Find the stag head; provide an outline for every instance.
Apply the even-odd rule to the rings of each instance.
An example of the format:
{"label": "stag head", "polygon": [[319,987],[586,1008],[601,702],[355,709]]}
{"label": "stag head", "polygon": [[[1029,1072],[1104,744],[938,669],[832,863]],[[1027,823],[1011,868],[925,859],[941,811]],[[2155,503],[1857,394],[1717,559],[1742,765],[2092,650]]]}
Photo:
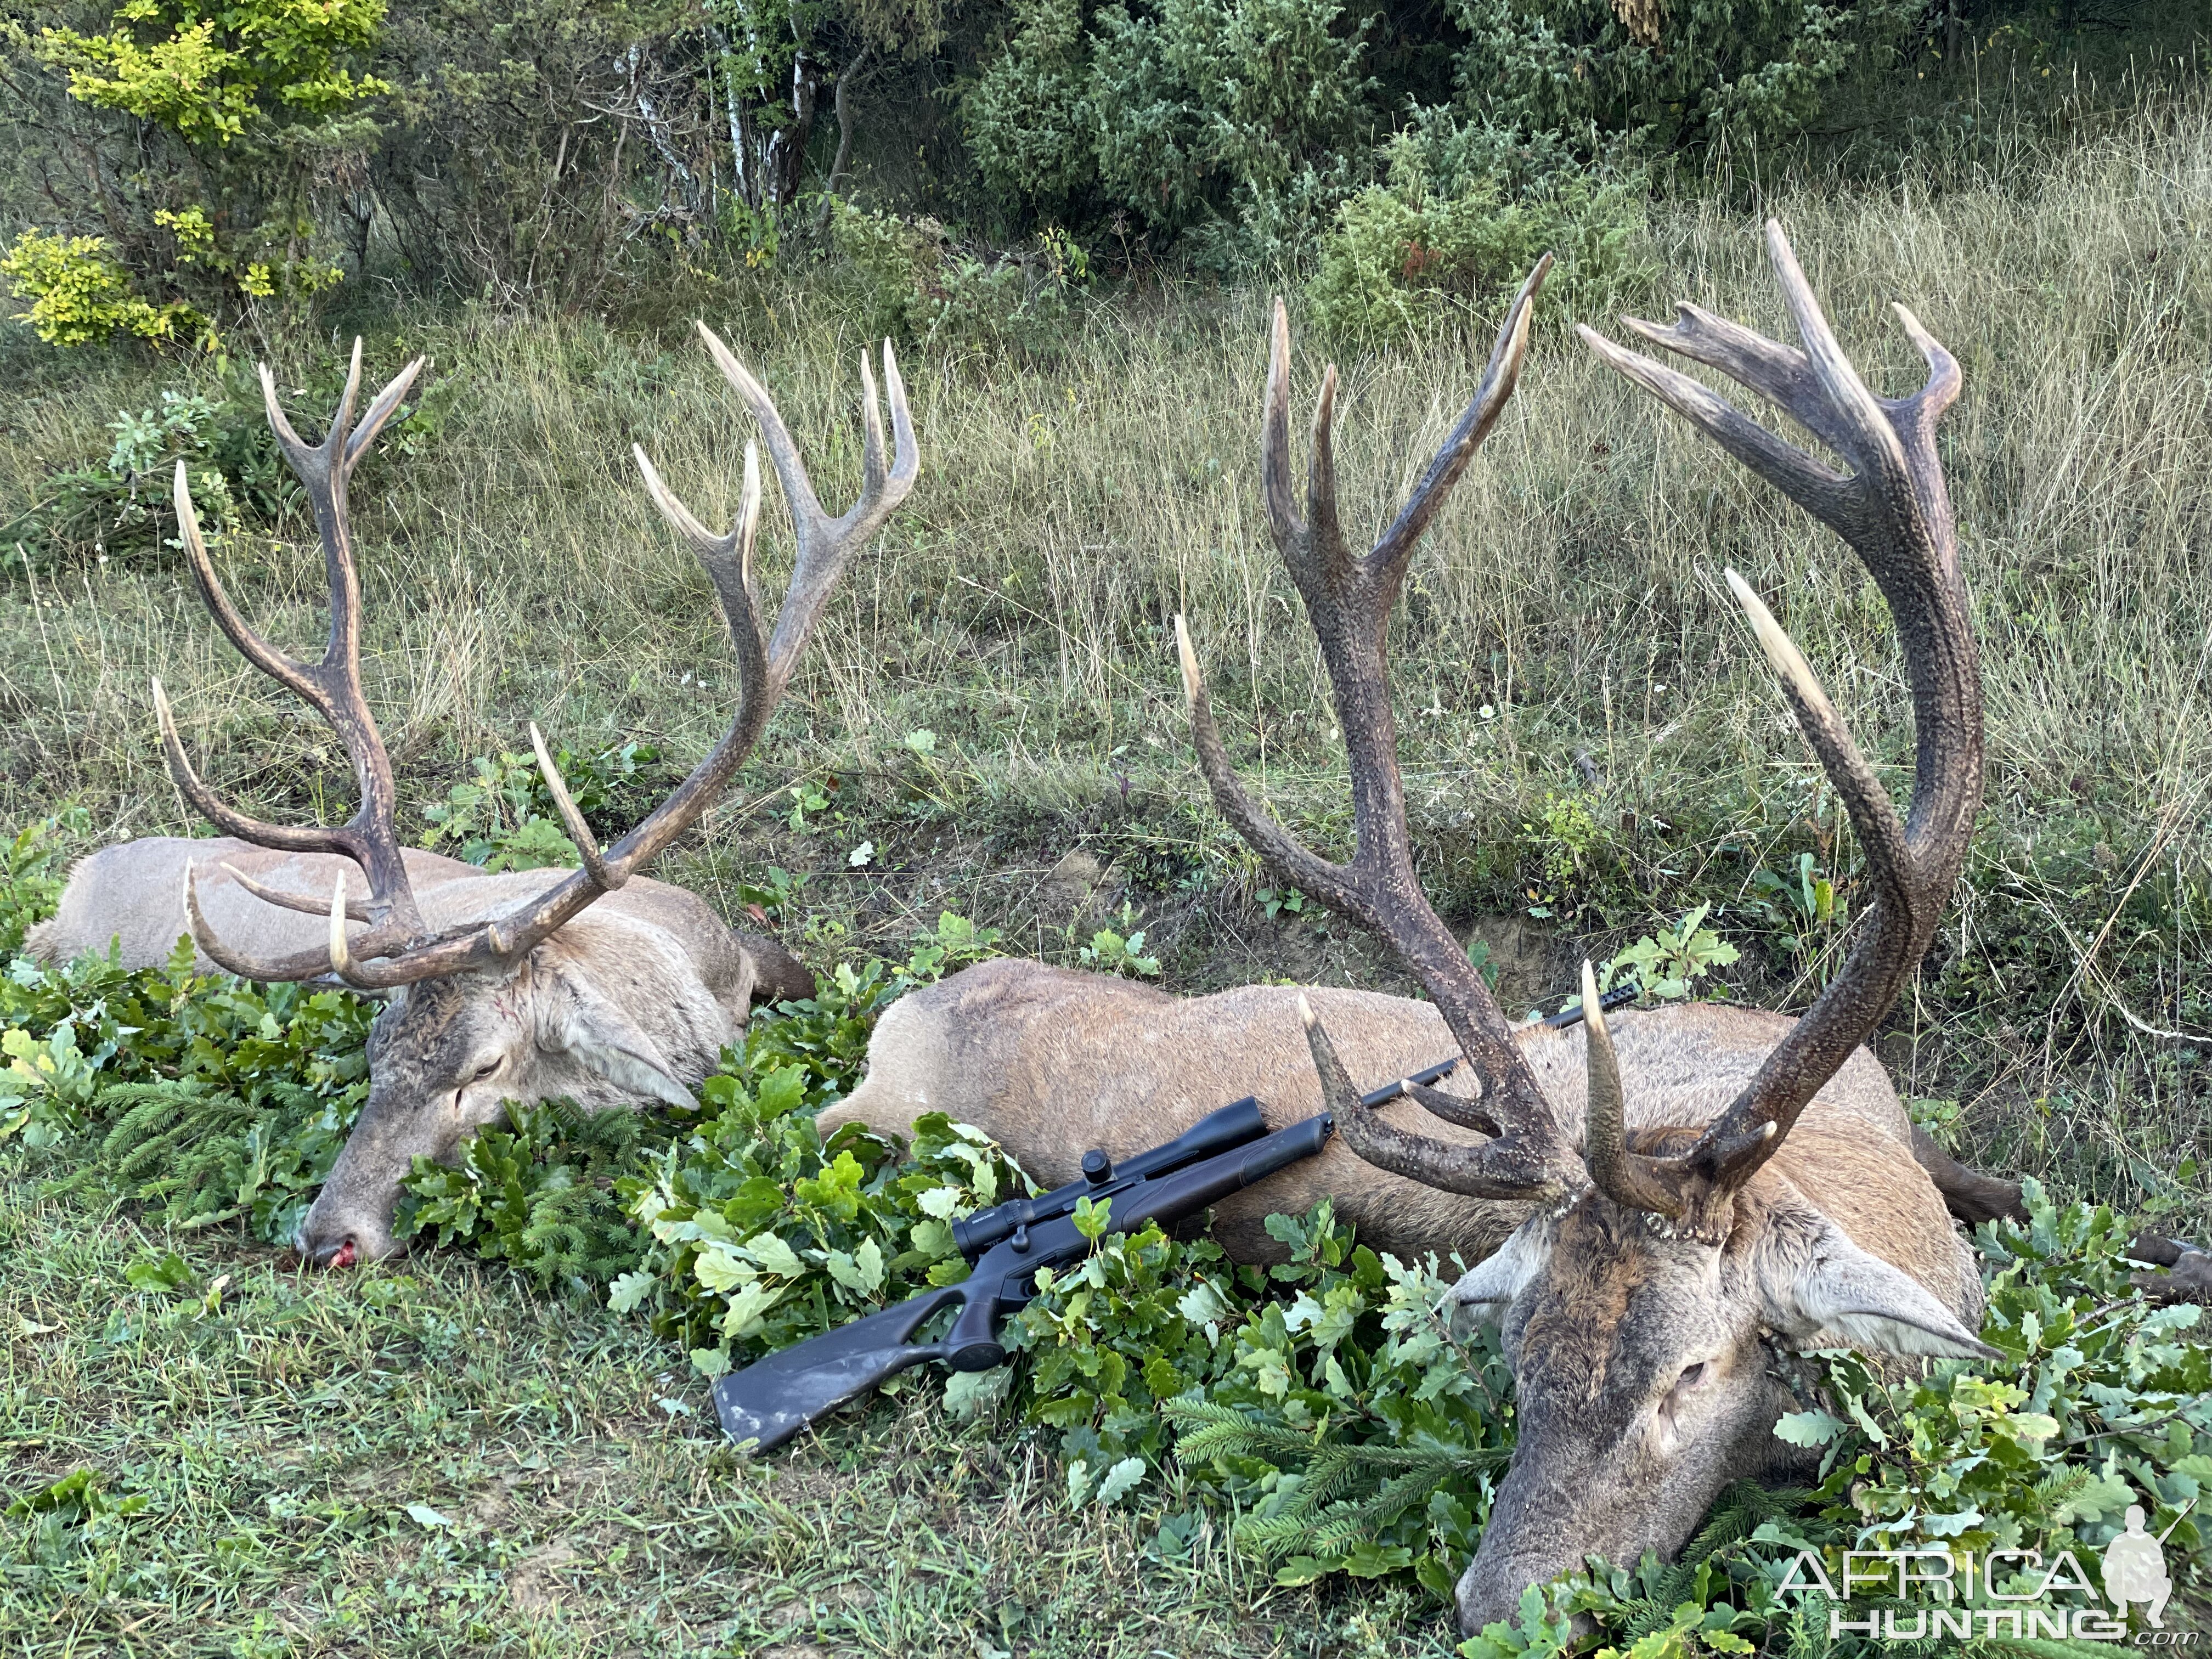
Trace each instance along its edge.
{"label": "stag head", "polygon": [[1939,1201],[1881,1179],[1869,1162],[1899,1156],[1797,1121],[1882,1017],[1926,949],[1963,859],[1980,787],[1981,708],[1976,653],[1934,429],[1960,384],[1955,361],[1899,307],[1930,370],[1923,389],[1899,401],[1869,393],[1838,345],[1778,227],[1767,227],[1769,252],[1802,343],[1795,349],[1684,304],[1673,327],[1629,321],[1635,332],[1762,393],[1849,465],[1842,473],[1775,437],[1696,382],[1582,330],[1599,357],[1677,411],[1843,537],[1881,587],[1903,639],[1918,740],[1912,801],[1903,822],[1800,653],[1741,578],[1728,574],[1804,733],[1852,817],[1874,896],[1844,969],[1711,1122],[1628,1127],[1622,1076],[1673,1087],[1686,1059],[1640,1042],[1630,1020],[1617,1046],[1585,964],[1587,1109],[1547,1100],[1489,992],[1419,889],[1407,833],[1384,649],[1385,627],[1419,538],[1518,383],[1542,262],[1513,301],[1474,398],[1405,507],[1367,554],[1350,550],[1337,519],[1331,440],[1336,374],[1325,373],[1313,426],[1304,514],[1292,500],[1287,422],[1288,325],[1278,304],[1263,422],[1263,477],[1272,529],[1318,637],[1349,756],[1358,845],[1348,863],[1327,862],[1295,842],[1247,793],[1222,746],[1188,629],[1176,622],[1199,761],[1219,807],[1274,872],[1387,939],[1443,1012],[1481,1087],[1476,1102],[1408,1086],[1422,1108],[1491,1137],[1470,1147],[1402,1130],[1364,1107],[1318,1022],[1309,1017],[1309,1039],[1340,1133],[1376,1166],[1453,1192],[1528,1205],[1528,1220],[1450,1292],[1465,1319],[1493,1326],[1517,1380],[1518,1446],[1456,1600],[1466,1632],[1513,1617],[1523,1591],[1598,1553],[1620,1562],[1675,1551],[1729,1480],[1766,1472],[1787,1449],[1771,1430],[1795,1404],[1792,1350],[1826,1344],[1887,1354],[1992,1357],[1954,1309],[1979,1302],[1970,1272],[1946,1300],[1853,1238],[1880,1234],[1883,1203],[1929,1206],[1917,1221],[1952,1242]]}
{"label": "stag head", "polygon": [[[920,457],[902,380],[888,341],[882,359],[896,450],[888,465],[873,375],[863,356],[863,490],[849,511],[833,519],[820,506],[795,443],[766,391],[703,323],[702,343],[760,428],[793,514],[798,555],[772,633],[767,631],[751,565],[762,493],[757,451],[748,443],[740,510],[727,532],[710,532],[671,493],[640,447],[632,449],[648,494],[700,560],[719,600],[738,666],[738,707],[714,747],[649,816],[604,850],[574,805],[535,724],[530,732],[542,776],[580,858],[574,872],[524,872],[449,885],[416,892],[396,829],[392,763],[362,690],[359,664],[362,603],[347,503],[350,477],[423,366],[412,362],[354,419],[361,381],[361,345],[328,433],[313,445],[301,439],[278,403],[270,370],[260,371],[269,419],[287,461],[303,484],[318,527],[330,590],[331,631],[320,661],[306,663],[280,651],[247,625],[225,593],[202,537],[181,463],[174,492],[183,545],[208,609],[246,659],[315,708],[343,740],[360,788],[357,811],[337,827],[271,824],[240,811],[207,786],[191,766],[158,680],[152,691],[167,765],[185,798],[223,833],[280,854],[336,854],[358,871],[358,888],[342,873],[327,897],[266,883],[233,864],[226,873],[260,902],[328,916],[326,945],[271,956],[234,946],[210,926],[189,865],[182,898],[198,947],[220,967],[256,981],[322,980],[385,997],[370,1039],[371,1091],[353,1133],[301,1231],[300,1247],[313,1261],[342,1265],[391,1252],[392,1204],[415,1156],[447,1157],[468,1132],[499,1118],[503,1100],[566,1097],[591,1110],[650,1098],[684,1106],[743,1013],[757,964],[698,902],[672,888],[625,908],[591,907],[617,890],[700,819],[757,743],[851,555],[870,540],[916,482]],[[613,983],[675,987],[652,1036],[606,992]],[[641,925],[633,911],[655,911],[676,915],[677,930]]]}

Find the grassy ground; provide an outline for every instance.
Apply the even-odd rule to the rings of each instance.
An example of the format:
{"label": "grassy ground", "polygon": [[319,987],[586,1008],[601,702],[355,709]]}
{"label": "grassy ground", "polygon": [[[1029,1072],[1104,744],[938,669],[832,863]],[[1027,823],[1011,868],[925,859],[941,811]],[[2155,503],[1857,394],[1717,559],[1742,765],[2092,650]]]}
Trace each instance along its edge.
{"label": "grassy ground", "polygon": [[[143,1248],[129,1219],[46,1200],[20,1164],[5,1177],[5,1488],[26,1492],[82,1462],[184,1504],[157,1540],[119,1531],[8,1571],[0,1626],[21,1652],[655,1651],[725,1644],[843,1652],[1368,1652],[1441,1647],[1434,1607],[1268,1589],[1221,1550],[1158,1561],[1136,1522],[1066,1523],[1051,1471],[1009,1435],[956,1431],[922,1404],[759,1470],[717,1449],[674,1353],[464,1261],[423,1260],[398,1276],[302,1279],[282,1262],[204,1239],[187,1249],[199,1291],[149,1297],[121,1279]],[[2212,106],[2197,99],[2059,141],[2028,134],[1975,169],[1788,191],[1769,202],[1878,387],[1912,385],[1911,350],[1881,309],[1900,297],[1961,357],[1968,388],[1944,438],[1990,690],[1988,810],[1952,924],[1881,1047],[1909,1095],[1958,1103],[1958,1132],[1983,1161],[2119,1199],[2171,1188],[2186,1153],[2210,1169],[2212,778]],[[1346,829],[1340,766],[1311,640],[1261,525],[1255,476],[1264,295],[1166,295],[1100,312],[1042,361],[908,358],[926,476],[876,552],[859,564],[743,787],[667,871],[734,913],[771,862],[810,877],[782,925],[817,964],[903,942],[951,908],[1055,958],[1125,913],[1181,989],[1273,975],[1389,985],[1395,977],[1339,927],[1266,907],[1263,880],[1204,803],[1184,740],[1165,621],[1188,611],[1249,775],[1320,841]],[[1396,638],[1413,811],[1431,890],[1502,956],[1509,1001],[1559,994],[1569,963],[1708,901],[1745,955],[1737,995],[1802,1007],[1836,958],[1833,927],[1799,927],[1761,873],[1849,872],[1848,830],[1767,684],[1718,580],[1732,563],[1771,598],[1869,746],[1895,762],[1910,753],[1891,629],[1872,589],[1837,544],[1592,364],[1548,318],[1515,408],[1421,553]],[[534,719],[580,750],[644,736],[686,763],[720,726],[727,658],[702,580],[655,520],[623,457],[634,440],[707,517],[734,504],[744,424],[682,331],[451,315],[386,319],[370,336],[374,371],[432,352],[436,430],[366,473],[356,494],[371,609],[369,679],[416,813]],[[155,748],[144,680],[158,672],[210,774],[275,817],[345,809],[343,757],[216,635],[173,561],[89,551],[15,568],[0,593],[0,821],[82,805],[87,842],[185,827]],[[697,300],[777,393],[833,503],[854,480],[853,333],[831,296],[726,284]],[[1347,362],[1340,453],[1351,524],[1379,523],[1458,410],[1488,343],[1455,338]],[[63,358],[8,341],[0,514],[37,498],[49,470],[105,453],[105,422],[199,372],[139,361]],[[1675,295],[1777,328],[1752,212],[1695,200],[1653,210],[1654,309]],[[234,595],[280,640],[316,636],[319,573],[295,523],[234,538],[221,555]],[[1296,395],[1311,394],[1325,345],[1305,342]]]}
{"label": "grassy ground", "polygon": [[106,1506],[143,1502],[161,1527],[61,1510],[48,1538],[33,1518],[7,1522],[31,1534],[0,1577],[0,1628],[9,1652],[26,1655],[564,1654],[842,1654],[1389,1655],[1448,1652],[1447,1629],[1409,1589],[1358,1599],[1278,1589],[1210,1534],[1166,1555],[1142,1520],[1093,1510],[1071,1520],[1058,1468],[1014,1436],[951,1423],[934,1402],[880,1407],[823,1442],[755,1466],[726,1449],[702,1388],[678,1356],[589,1306],[530,1297],[505,1272],[448,1255],[377,1275],[301,1275],[289,1260],[204,1240],[182,1246],[195,1278],[187,1290],[139,1292],[125,1273],[179,1241],[147,1238],[125,1218],[41,1202],[16,1169],[0,1185],[0,1264],[11,1326],[0,1391],[7,1490],[30,1492],[82,1466],[104,1472]]}

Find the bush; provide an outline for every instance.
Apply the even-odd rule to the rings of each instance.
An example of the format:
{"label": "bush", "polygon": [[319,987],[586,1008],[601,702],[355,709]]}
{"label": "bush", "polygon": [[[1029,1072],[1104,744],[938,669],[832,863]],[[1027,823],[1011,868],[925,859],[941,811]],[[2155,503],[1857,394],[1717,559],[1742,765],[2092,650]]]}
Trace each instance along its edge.
{"label": "bush", "polygon": [[833,205],[833,246],[847,264],[847,281],[866,334],[893,336],[927,349],[1049,356],[1069,332],[1089,270],[1086,257],[1064,234],[1048,230],[1027,251],[1010,253],[963,247],[938,220],[856,209],[841,202]]}
{"label": "bush", "polygon": [[298,322],[312,301],[341,280],[330,228],[337,186],[374,134],[363,106],[386,87],[356,69],[377,40],[385,0],[341,0],[307,8],[256,0],[210,8],[198,0],[131,0],[92,31],[58,25],[58,8],[46,9],[28,56],[46,76],[28,84],[55,114],[48,162],[72,187],[56,195],[82,223],[25,230],[0,268],[32,308],[23,315],[49,343],[82,346],[123,333],[167,344],[193,333],[212,346],[220,330],[246,321],[264,336]]}
{"label": "bush", "polygon": [[1009,204],[1031,215],[1086,217],[1118,209],[1169,237],[1206,221],[1227,222],[1275,243],[1298,239],[1300,220],[1316,230],[1337,196],[1314,180],[1339,173],[1371,143],[1379,84],[1364,72],[1367,20],[1347,18],[1338,0],[1164,0],[1133,9],[1119,3],[1099,6],[1085,23],[1077,0],[1018,0],[1008,41],[963,98],[962,118],[972,157],[986,184]]}
{"label": "bush", "polygon": [[1445,326],[1471,325],[1494,313],[1544,252],[1558,256],[1544,294],[1571,312],[1589,313],[1643,288],[1652,270],[1644,245],[1645,182],[1636,172],[1585,168],[1553,139],[1523,139],[1503,129],[1461,122],[1444,111],[1425,111],[1388,145],[1389,183],[1364,189],[1342,204],[1309,294],[1323,325],[1357,340],[1378,341]]}
{"label": "bush", "polygon": [[1457,66],[1461,107],[1479,120],[1525,134],[1554,134],[1595,157],[1624,142],[1647,155],[1669,155],[1723,138],[1765,143],[1799,130],[1816,112],[1822,95],[1856,59],[1888,57],[1922,9],[1902,0],[1710,0],[1692,7],[1621,6],[1614,0],[1454,0],[1449,9],[1468,40]]}
{"label": "bush", "polygon": [[16,296],[31,301],[29,310],[15,314],[48,343],[73,346],[104,342],[118,333],[167,345],[205,327],[204,320],[190,306],[175,299],[156,306],[133,290],[131,274],[111,256],[108,241],[103,237],[51,234],[33,227],[26,229],[0,261],[0,276],[7,276]]}
{"label": "bush", "polygon": [[692,127],[654,129],[642,122],[638,102],[687,122],[699,115],[696,62],[672,63],[686,22],[666,0],[523,0],[520,4],[470,0],[410,0],[389,21],[377,66],[392,84],[389,125],[370,159],[370,175],[400,252],[419,285],[504,302],[592,304],[605,295],[626,259],[645,245],[633,235],[658,216],[664,192],[648,185],[635,201],[631,192],[658,164],[653,138],[683,141],[676,159],[703,173],[706,159],[688,154],[699,136]]}
{"label": "bush", "polygon": [[157,408],[121,412],[109,428],[114,441],[104,462],[54,471],[43,481],[41,497],[0,529],[0,540],[38,550],[41,565],[82,549],[101,555],[157,551],[172,545],[171,480],[175,462],[185,460],[203,527],[212,541],[238,531],[250,516],[266,524],[300,496],[298,485],[275,448],[261,408],[234,399],[165,388]]}

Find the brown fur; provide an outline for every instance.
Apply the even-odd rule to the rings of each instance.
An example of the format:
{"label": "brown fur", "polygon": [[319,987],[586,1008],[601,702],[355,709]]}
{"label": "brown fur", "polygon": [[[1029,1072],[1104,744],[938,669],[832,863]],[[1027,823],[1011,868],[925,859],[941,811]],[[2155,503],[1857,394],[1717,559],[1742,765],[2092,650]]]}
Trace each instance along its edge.
{"label": "brown fur", "polygon": [[[702,900],[678,887],[637,877],[574,919],[508,970],[470,972],[405,988],[389,997],[371,1032],[371,1093],[348,1143],[301,1228],[298,1246],[313,1261],[369,1260],[398,1249],[390,1230],[400,1180],[416,1155],[449,1158],[470,1129],[497,1120],[504,1100],[567,1097],[589,1110],[684,1099],[744,1030],[752,1001],[811,994],[811,975],[778,945],[729,930]],[[228,839],[145,838],[95,852],[74,868],[55,917],[32,932],[26,948],[49,963],[112,949],[131,969],[164,962],[186,931],[181,894],[186,866],[195,868],[203,910],[218,936],[248,956],[265,960],[315,948],[328,938],[327,919],[272,906],[239,885],[222,867],[233,864],[270,888],[325,900],[342,871],[355,894],[363,888],[358,869],[335,855],[286,854]],[[410,848],[404,860],[427,926],[434,929],[503,914],[567,875],[561,869],[497,873]]]}
{"label": "brown fur", "polygon": [[[1518,1379],[1519,1442],[1480,1552],[1459,1584],[1460,1622],[1470,1633],[1512,1612],[1522,1590],[1597,1553],[1620,1562],[1677,1549],[1724,1485],[1786,1467],[1794,1454],[1771,1432],[1779,1413],[1796,1408],[1768,1342],[1910,1354],[1979,1352],[1980,1279],[1945,1206],[1947,1192],[1970,1206],[2017,1201],[2017,1189],[1963,1170],[1924,1143],[1873,1055],[1860,1048],[1814,1097],[1771,1160],[1734,1194],[1724,1242],[1703,1244],[1591,1192],[1559,1214],[1447,1193],[1367,1165],[1340,1142],[1215,1207],[1213,1231],[1239,1260],[1278,1258],[1263,1218],[1330,1199],[1370,1246],[1414,1260],[1432,1253],[1474,1265],[1452,1291],[1468,1317],[1494,1325]],[[1253,987],[1186,1000],[1131,982],[1008,960],[978,966],[896,1003],[877,1026],[866,1082],[820,1120],[825,1133],[850,1121],[907,1136],[920,1113],[938,1110],[987,1131],[1047,1185],[1074,1179],[1083,1151],[1101,1146],[1117,1158],[1175,1136],[1206,1112],[1251,1092],[1274,1127],[1321,1110],[1320,1088],[1291,988]],[[1632,1147],[1644,1153],[1680,1152],[1731,1102],[1793,1023],[1787,1018],[1717,1005],[1690,1005],[1613,1017]],[[1370,993],[1315,988],[1305,992],[1358,1087],[1370,1089],[1451,1054],[1454,1046],[1434,1006]],[[1564,1132],[1580,1141],[1587,1097],[1585,1031],[1536,1027],[1517,1039]],[[1409,1129],[1463,1145],[1482,1139],[1399,1100],[1383,1112]],[[1476,1092],[1472,1079],[1455,1073],[1442,1086],[1462,1096]],[[1942,1190],[1916,1155],[1933,1153]]]}

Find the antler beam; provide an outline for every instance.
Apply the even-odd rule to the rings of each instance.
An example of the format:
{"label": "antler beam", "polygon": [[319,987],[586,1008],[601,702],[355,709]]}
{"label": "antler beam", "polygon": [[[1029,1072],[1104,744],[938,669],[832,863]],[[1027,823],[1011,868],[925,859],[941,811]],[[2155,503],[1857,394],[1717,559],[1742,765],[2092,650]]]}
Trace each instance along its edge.
{"label": "antler beam", "polygon": [[1577,331],[1601,360],[1665,404],[1835,532],[1856,554],[1884,594],[1900,635],[1913,703],[1917,752],[1911,803],[1903,821],[1802,654],[1741,576],[1726,574],[1805,736],[1842,799],[1864,852],[1873,902],[1844,968],[1724,1113],[1678,1158],[1608,1153],[1613,1174],[1599,1181],[1626,1202],[1691,1219],[1699,1231],[1723,1226],[1717,1209],[1780,1145],[1804,1107],[1877,1025],[1926,951],[1966,854],[1982,783],[1982,706],[1977,651],[1935,428],[1961,386],[1958,363],[1901,304],[1895,312],[1929,370],[1920,392],[1894,401],[1871,393],[1841,349],[1778,224],[1767,223],[1767,251],[1804,349],[1791,349],[1684,303],[1673,326],[1624,319],[1642,337],[1722,373],[1769,399],[1838,455],[1850,470],[1839,473],[1750,421],[1701,384],[1583,327]]}
{"label": "antler beam", "polygon": [[[1387,939],[1432,996],[1482,1085],[1481,1107],[1429,1090],[1413,1092],[1433,1115],[1502,1134],[1481,1146],[1462,1146],[1398,1129],[1358,1105],[1356,1093],[1336,1103],[1339,1133],[1367,1162],[1431,1185],[1478,1197],[1540,1201],[1571,1198],[1588,1189],[1589,1180],[1514,1041],[1510,1026],[1460,944],[1428,904],[1413,867],[1386,660],[1386,629],[1418,541],[1498,421],[1519,380],[1534,298],[1552,263],[1547,255],[1529,275],[1510,308],[1475,393],[1405,506],[1366,554],[1352,554],[1339,520],[1333,447],[1336,368],[1326,368],[1313,421],[1304,514],[1296,505],[1288,431],[1289,325],[1281,301],[1275,305],[1262,430],[1262,481],[1271,530],[1320,643],[1348,755],[1358,844],[1348,864],[1330,863],[1301,845],[1255,801],[1237,775],[1222,742],[1185,621],[1176,618],[1177,647],[1199,762],[1221,812],[1279,877]],[[1328,1042],[1315,1024],[1317,1064]]]}

